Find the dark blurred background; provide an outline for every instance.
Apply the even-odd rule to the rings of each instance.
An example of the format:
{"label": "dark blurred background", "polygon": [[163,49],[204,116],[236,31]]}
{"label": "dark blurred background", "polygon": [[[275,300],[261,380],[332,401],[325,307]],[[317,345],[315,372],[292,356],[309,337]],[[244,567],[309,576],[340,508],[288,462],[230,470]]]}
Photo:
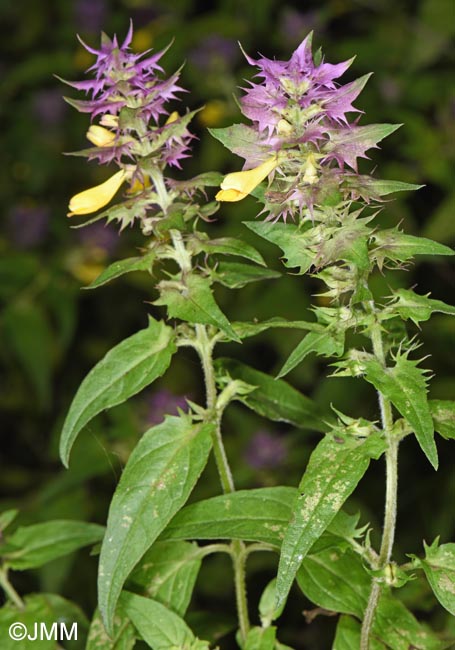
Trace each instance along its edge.
{"label": "dark blurred background", "polygon": [[[251,73],[237,43],[250,54],[287,59],[309,30],[314,30],[314,46],[321,46],[329,63],[358,55],[344,80],[348,81],[371,71],[375,73],[355,105],[367,113],[360,121],[404,123],[361,167],[366,172],[377,168],[377,176],[426,185],[418,193],[398,195],[380,215],[383,225],[400,223],[407,232],[451,244],[455,236],[453,169],[454,126],[453,63],[454,4],[452,0],[308,0],[297,2],[273,0],[164,1],[154,0],[1,0],[0,131],[2,229],[0,235],[0,360],[2,427],[0,506],[21,508],[20,524],[67,517],[105,523],[108,504],[126,459],[141,432],[184,403],[184,397],[203,399],[200,373],[195,356],[181,351],[164,378],[129,402],[97,418],[79,438],[69,472],[63,469],[56,453],[61,424],[75,391],[88,370],[114,345],[145,325],[147,311],[159,317],[160,311],[146,303],[155,298],[151,279],[134,273],[94,292],[81,290],[111,261],[133,255],[144,239],[134,229],[121,234],[99,223],[77,230],[66,217],[69,196],[106,178],[106,171],[79,158],[62,157],[62,152],[84,148],[88,119],[64,103],[61,95],[76,95],[52,75],[72,80],[82,79],[93,58],[76,41],[76,33],[96,48],[101,30],[124,37],[131,17],[135,27],[133,50],[160,49],[175,41],[162,61],[168,74],[184,64],[181,84],[191,92],[182,97],[189,108],[202,107],[193,127],[199,139],[180,177],[188,177],[204,171],[237,169],[239,162],[206,132],[206,127],[226,126],[241,119],[234,97]],[[441,472],[434,473],[412,438],[402,444],[396,559],[422,552],[422,537],[429,543],[439,534],[443,543],[453,538],[454,471],[450,443],[440,439]],[[238,487],[296,485],[318,436],[266,422],[237,405],[225,417],[226,442]],[[317,286],[310,280],[290,276],[233,292],[221,291],[216,295],[225,312],[234,320],[274,317],[305,318]],[[74,599],[90,617],[96,602],[96,560],[83,553],[13,577],[19,592],[52,591]],[[328,378],[325,365],[311,357],[288,380],[325,406],[332,404],[351,416],[378,417],[374,392],[361,381]],[[203,567],[191,611],[196,630],[203,608],[209,608],[215,633],[229,631],[233,623],[233,590],[229,563],[214,558]],[[421,327],[427,366],[436,373],[430,388],[432,398],[454,399],[454,324],[447,316],[437,316]],[[453,268],[447,260],[420,259],[417,267],[373,280],[378,294],[387,295],[391,286],[415,286],[417,291],[451,303],[454,284]],[[298,649],[318,650],[329,646],[336,621],[320,617],[307,627],[301,611],[311,606],[296,592],[284,618],[280,639]],[[301,335],[273,330],[239,346],[227,346],[218,353],[231,354],[264,371],[275,372]],[[272,267],[282,271],[277,250],[254,238],[241,222],[254,218],[258,211],[254,198],[223,207],[207,230],[214,235],[241,235],[259,247]],[[371,522],[376,543],[383,510],[383,466],[376,462],[348,504],[348,511],[362,510],[362,522]],[[417,580],[404,587],[403,596],[422,618],[441,630],[449,623],[424,584]],[[275,560],[267,554],[250,559],[251,618],[257,620],[257,598],[275,570]],[[202,498],[219,492],[215,471],[209,467],[193,498]],[[222,648],[232,648],[232,633],[224,639]]]}

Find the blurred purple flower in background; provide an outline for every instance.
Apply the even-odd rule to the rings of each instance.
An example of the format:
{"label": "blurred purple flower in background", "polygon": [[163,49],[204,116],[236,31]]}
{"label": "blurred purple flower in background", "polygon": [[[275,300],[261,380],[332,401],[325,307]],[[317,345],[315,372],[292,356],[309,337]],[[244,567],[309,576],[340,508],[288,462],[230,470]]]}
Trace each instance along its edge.
{"label": "blurred purple flower in background", "polygon": [[66,109],[66,105],[62,97],[59,89],[52,88],[50,89],[44,89],[35,93],[33,100],[33,114],[41,126],[45,127],[46,129],[53,128],[61,124]]}
{"label": "blurred purple flower in background", "polygon": [[179,409],[184,411],[188,411],[188,407],[185,396],[175,394],[166,389],[162,389],[153,393],[148,397],[146,399],[146,406],[147,410],[145,418],[147,425],[155,425],[161,423],[164,419],[165,415],[176,415]]}
{"label": "blurred purple flower in background", "polygon": [[282,13],[279,28],[279,32],[284,42],[292,45],[296,45],[300,43],[304,35],[312,30],[317,31],[320,36],[322,21],[321,12],[316,10],[305,12],[301,12],[293,8],[286,7]]}
{"label": "blurred purple flower in background", "polygon": [[235,41],[215,33],[208,36],[196,47],[189,54],[189,62],[203,72],[207,72],[220,67],[232,67],[239,58],[240,49]]}
{"label": "blurred purple flower in background", "polygon": [[287,447],[282,435],[278,435],[266,430],[259,430],[252,437],[244,453],[244,458],[248,465],[255,469],[270,469],[278,467],[283,464],[286,459],[288,454]]}
{"label": "blurred purple flower in background", "polygon": [[8,215],[8,228],[12,242],[19,248],[32,248],[37,246],[43,242],[48,234],[50,213],[48,207],[44,205],[16,205],[10,211]]}
{"label": "blurred purple flower in background", "polygon": [[74,4],[74,17],[77,29],[86,32],[97,32],[101,31],[106,21],[106,0],[76,0]]}
{"label": "blurred purple flower in background", "polygon": [[79,240],[83,246],[100,251],[104,255],[108,256],[114,253],[119,243],[119,234],[115,228],[106,225],[102,222],[97,222],[78,230]]}

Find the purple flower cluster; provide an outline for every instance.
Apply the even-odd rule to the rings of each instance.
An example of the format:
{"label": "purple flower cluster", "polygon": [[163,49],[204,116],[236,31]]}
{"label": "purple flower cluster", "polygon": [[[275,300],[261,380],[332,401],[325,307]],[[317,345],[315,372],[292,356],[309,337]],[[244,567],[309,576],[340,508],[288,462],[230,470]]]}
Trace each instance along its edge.
{"label": "purple flower cluster", "polygon": [[365,76],[341,86],[337,81],[352,64],[353,59],[336,64],[326,63],[319,53],[313,58],[310,33],[302,42],[288,61],[272,60],[262,56],[256,60],[245,54],[249,63],[259,69],[256,75],[260,82],[251,81],[240,101],[243,114],[252,121],[257,137],[250,136],[254,146],[244,148],[239,152],[245,159],[244,169],[252,169],[275,153],[277,164],[272,183],[266,193],[264,210],[270,219],[287,218],[308,209],[312,218],[315,205],[321,204],[330,195],[337,194],[346,178],[357,175],[357,158],[367,158],[366,151],[376,145],[375,134],[366,127],[359,127],[356,120],[349,122],[348,114],[361,113],[353,104],[370,76]]}
{"label": "purple flower cluster", "polygon": [[[96,159],[104,164],[115,160],[118,164],[124,156],[134,161],[141,155],[148,155],[153,151],[161,164],[180,167],[180,160],[188,156],[189,143],[193,137],[185,125],[174,134],[164,118],[170,113],[165,104],[176,99],[179,92],[186,92],[178,85],[179,71],[167,78],[161,78],[158,73],[163,73],[163,69],[158,62],[166,50],[147,56],[150,51],[138,54],[131,53],[130,46],[133,35],[132,22],[126,37],[120,46],[116,35],[112,39],[102,33],[100,49],[92,48],[79,39],[87,51],[96,56],[96,62],[86,71],[94,75],[92,79],[65,83],[90,95],[90,99],[84,100],[67,99],[67,101],[81,112],[90,113],[93,120],[100,116],[100,125],[110,127],[116,138],[95,148],[87,154],[90,159]],[[162,134],[167,128],[170,136],[167,140]],[[172,122],[175,131],[175,123],[179,120],[179,115]],[[160,143],[159,147],[155,146],[156,140]]]}

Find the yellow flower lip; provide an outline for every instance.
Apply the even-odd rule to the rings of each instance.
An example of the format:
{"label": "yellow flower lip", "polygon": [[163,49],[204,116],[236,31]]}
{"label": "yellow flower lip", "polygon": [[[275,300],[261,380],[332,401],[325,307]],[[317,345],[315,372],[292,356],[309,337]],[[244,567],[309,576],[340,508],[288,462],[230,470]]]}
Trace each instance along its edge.
{"label": "yellow flower lip", "polygon": [[110,146],[115,141],[116,135],[112,132],[102,126],[96,125],[91,125],[89,129],[86,134],[87,139],[91,142],[98,147],[103,147]]}
{"label": "yellow flower lip", "polygon": [[120,170],[103,183],[88,189],[77,194],[72,197],[69,203],[69,208],[70,212],[66,215],[69,217],[88,214],[95,212],[109,203],[120,187],[126,178],[126,171]]}
{"label": "yellow flower lip", "polygon": [[275,154],[260,165],[250,170],[231,173],[226,176],[222,181],[220,191],[216,194],[215,199],[219,201],[235,202],[241,200],[251,193],[278,165],[278,156]]}

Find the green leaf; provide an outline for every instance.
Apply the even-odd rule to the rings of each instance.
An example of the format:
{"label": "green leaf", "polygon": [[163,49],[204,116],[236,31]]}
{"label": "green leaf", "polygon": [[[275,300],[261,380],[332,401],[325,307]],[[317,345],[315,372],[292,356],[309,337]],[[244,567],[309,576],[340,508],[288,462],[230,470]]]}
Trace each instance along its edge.
{"label": "green leaf", "polygon": [[84,289],[93,289],[103,285],[127,273],[135,271],[151,271],[156,256],[154,252],[152,251],[140,257],[133,257],[114,262],[101,272],[99,276]]}
{"label": "green leaf", "polygon": [[326,328],[321,328],[321,331],[309,332],[292,352],[281,369],[277,376],[279,378],[284,376],[301,363],[308,354],[315,351],[318,355],[325,356],[340,356],[344,353],[345,333],[341,327],[336,330],[331,331]]}
{"label": "green leaf", "polygon": [[207,236],[202,233],[195,233],[189,239],[187,243],[187,249],[195,255],[202,252],[209,254],[218,254],[242,257],[254,262],[265,267],[265,262],[261,254],[251,245],[239,239],[231,237],[226,237],[210,240]]}
{"label": "green leaf", "polygon": [[[69,645],[65,643],[66,648],[73,647],[82,648],[80,641],[84,639],[88,626],[87,619],[77,605],[55,594],[43,593],[29,595],[24,598],[25,608],[21,610],[9,602],[0,609],[0,634],[2,650],[56,650],[57,644],[52,632],[50,640],[45,638],[32,641],[26,639],[19,641],[11,638],[8,631],[11,625],[15,623],[20,623],[25,626],[29,634],[35,636],[35,623],[44,624],[50,633],[53,624],[57,624],[60,633],[59,622],[64,623],[69,634],[73,634],[72,629],[74,623],[77,627],[77,633],[78,643]],[[41,631],[38,627],[38,636]]]}
{"label": "green leaf", "polygon": [[285,260],[285,266],[291,268],[299,267],[299,273],[302,274],[308,271],[314,263],[315,257],[314,253],[310,248],[311,241],[310,240],[311,235],[307,232],[311,230],[311,226],[307,225],[299,227],[292,224],[284,223],[261,222],[256,221],[252,222],[243,222],[247,227],[258,235],[278,246],[283,251]]}
{"label": "green leaf", "polygon": [[302,321],[288,321],[282,318],[277,317],[261,322],[233,322],[232,325],[237,334],[241,339],[256,335],[265,331],[276,328],[291,329],[313,330],[320,331],[320,326],[318,323]]}
{"label": "green leaf", "polygon": [[160,603],[150,599],[130,593],[124,592],[120,598],[121,607],[126,613],[146,643],[154,650],[169,650],[173,649],[180,650],[209,650],[209,643],[198,641],[183,619]]}
{"label": "green leaf", "polygon": [[213,281],[218,282],[229,288],[240,288],[252,282],[278,278],[281,274],[273,270],[254,265],[232,262],[220,262],[215,269],[211,270],[211,277]]}
{"label": "green leaf", "polygon": [[376,247],[373,252],[374,256],[377,260],[378,264],[381,268],[385,259],[390,259],[397,262],[405,262],[416,255],[453,255],[454,251],[449,247],[426,238],[409,235],[404,233],[397,228],[376,231],[372,237]]}
{"label": "green leaf", "polygon": [[416,324],[420,322],[429,320],[433,312],[437,312],[455,316],[455,307],[447,304],[442,301],[429,298],[429,294],[425,296],[419,295],[412,290],[400,289],[393,292],[395,300],[389,309],[394,313],[398,313],[402,319],[410,319]]}
{"label": "green leaf", "polygon": [[36,398],[41,408],[48,408],[51,397],[51,377],[53,353],[53,335],[46,315],[40,305],[23,301],[15,301],[8,306],[2,314],[4,343],[13,352],[32,386]]}
{"label": "green leaf", "polygon": [[366,157],[365,152],[371,148],[376,147],[377,143],[397,130],[403,124],[371,124],[364,126],[358,126],[354,129],[347,127],[338,129],[331,134],[329,142],[325,145],[324,150],[337,153],[341,147],[342,154],[347,164],[355,170],[357,157]]}
{"label": "green leaf", "polygon": [[385,449],[385,443],[379,435],[373,435],[365,439],[358,439],[343,433],[341,428],[324,437],[313,452],[299,487],[300,494],[294,507],[292,519],[285,533],[282,546],[277,581],[277,606],[281,605],[285,600],[301,563],[311,547],[328,526],[346,500],[354,490],[368,468],[371,458],[378,458]]}
{"label": "green leaf", "polygon": [[399,181],[376,179],[369,175],[352,174],[354,175],[344,177],[344,185],[347,189],[351,189],[359,194],[359,195],[368,199],[378,199],[392,193],[404,191],[414,191],[420,189],[425,186]]}
{"label": "green leaf", "polygon": [[206,464],[211,447],[211,437],[214,428],[213,424],[193,424],[189,416],[174,417],[168,416],[163,423],[148,430],[142,437],[129,458],[111,503],[106,531],[101,551],[98,580],[99,606],[108,631],[112,630],[113,618],[117,601],[126,578],[176,513],[186,501]]}
{"label": "green leaf", "polygon": [[151,383],[165,372],[176,349],[173,330],[162,322],[149,317],[149,326],[126,339],[109,351],[103,359],[91,370],[82,383],[72,403],[64,424],[60,442],[60,454],[64,465],[68,466],[69,455],[74,442],[82,428],[94,417],[104,410],[122,403]]}
{"label": "green leaf", "polygon": [[[237,539],[254,542],[263,542],[279,548],[292,514],[292,508],[298,496],[297,488],[279,486],[277,487],[240,490],[233,493],[214,497],[186,506],[174,518],[162,534],[161,539],[181,540],[186,539]],[[351,538],[358,536],[355,528],[358,520],[357,516],[352,517],[340,511],[326,530],[333,536]]]}
{"label": "green leaf", "polygon": [[434,424],[435,430],[442,436],[447,439],[455,439],[455,402],[448,400],[430,400],[428,403],[429,405]]}
{"label": "green leaf", "polygon": [[184,541],[164,541],[155,543],[146,553],[131,575],[131,582],[142,589],[142,595],[155,599],[182,617],[185,614],[189,604],[202,561],[200,550],[197,544]]}
{"label": "green leaf", "polygon": [[[345,614],[351,614],[363,620],[371,587],[371,577],[365,568],[361,557],[350,549],[344,552],[331,548],[305,558],[297,576],[299,586],[307,597],[317,605],[326,609]],[[419,623],[407,609],[403,603],[393,597],[388,590],[384,588],[378,604],[373,624],[373,638],[394,650],[407,650],[411,647],[421,650],[441,650],[446,646],[439,641],[435,634]],[[344,650],[344,646],[340,645],[340,650]]]}
{"label": "green leaf", "polygon": [[271,155],[270,148],[266,145],[260,144],[256,130],[244,124],[234,124],[225,128],[216,128],[208,129],[211,135],[218,140],[227,148],[235,154],[244,158],[253,156],[265,159]]}
{"label": "green leaf", "polygon": [[98,542],[103,538],[104,530],[102,526],[81,521],[63,520],[58,520],[18,528],[12,535],[8,537],[6,545],[1,547],[1,554],[8,566],[16,570],[21,570],[39,567],[57,558],[73,552],[85,546]]}
{"label": "green leaf", "polygon": [[277,547],[281,546],[281,540],[290,518],[292,505],[297,495],[297,489],[289,487],[275,487],[236,491],[231,494],[217,496],[187,506],[175,516],[162,535],[161,539],[238,539],[249,541],[265,542]]}
{"label": "green leaf", "polygon": [[371,584],[371,578],[362,563],[361,559],[352,549],[342,550],[333,548],[324,550],[319,553],[308,555],[303,561],[297,575],[297,583],[306,596],[317,605],[326,609],[344,614],[350,614],[362,619],[367,602],[368,594]]}
{"label": "green leaf", "polygon": [[90,626],[86,648],[85,650],[132,650],[136,642],[136,636],[134,628],[129,619],[122,615],[118,612],[115,618],[112,637],[109,637],[104,627],[101,616],[97,608]]}
{"label": "green leaf", "polygon": [[0,513],[0,534],[2,537],[4,532],[17,516],[19,512],[17,509],[10,509],[4,511]]}
{"label": "green leaf", "polygon": [[318,431],[327,431],[326,421],[332,418],[324,418],[313,401],[282,380],[273,378],[238,361],[231,359],[222,358],[216,360],[215,365],[218,374],[225,372],[233,379],[239,379],[257,388],[246,395],[239,395],[237,399],[258,414],[271,420],[287,422],[297,427],[310,429]]}
{"label": "green leaf", "polygon": [[265,628],[261,627],[254,627],[249,630],[243,649],[244,650],[275,650],[276,632],[276,627],[270,627]]}
{"label": "green leaf", "polygon": [[[339,619],[337,626],[335,639],[331,650],[352,650],[360,647],[361,625],[358,621],[351,617],[343,615]],[[369,650],[385,650],[386,646],[379,641],[370,637]]]}
{"label": "green leaf", "polygon": [[427,397],[427,381],[425,377],[425,371],[417,367],[418,362],[407,359],[404,355],[397,356],[395,367],[386,368],[376,359],[372,357],[364,361],[365,379],[370,383],[387,398],[389,399],[412,428],[421,447],[428,459],[436,470],[438,466],[437,450],[434,440],[434,432],[433,423]]}
{"label": "green leaf", "polygon": [[169,281],[159,282],[160,298],[153,303],[166,306],[169,317],[181,319],[191,323],[198,323],[215,326],[225,333],[231,340],[240,341],[228,320],[216,303],[210,285],[210,280],[199,275],[191,275],[186,277],[185,282]]}
{"label": "green leaf", "polygon": [[432,545],[428,546],[424,543],[425,550],[426,554],[425,559],[421,560],[416,559],[416,566],[421,567],[424,571],[428,581],[437,599],[445,609],[455,616],[455,543],[450,543],[438,545],[439,540],[437,538]]}

